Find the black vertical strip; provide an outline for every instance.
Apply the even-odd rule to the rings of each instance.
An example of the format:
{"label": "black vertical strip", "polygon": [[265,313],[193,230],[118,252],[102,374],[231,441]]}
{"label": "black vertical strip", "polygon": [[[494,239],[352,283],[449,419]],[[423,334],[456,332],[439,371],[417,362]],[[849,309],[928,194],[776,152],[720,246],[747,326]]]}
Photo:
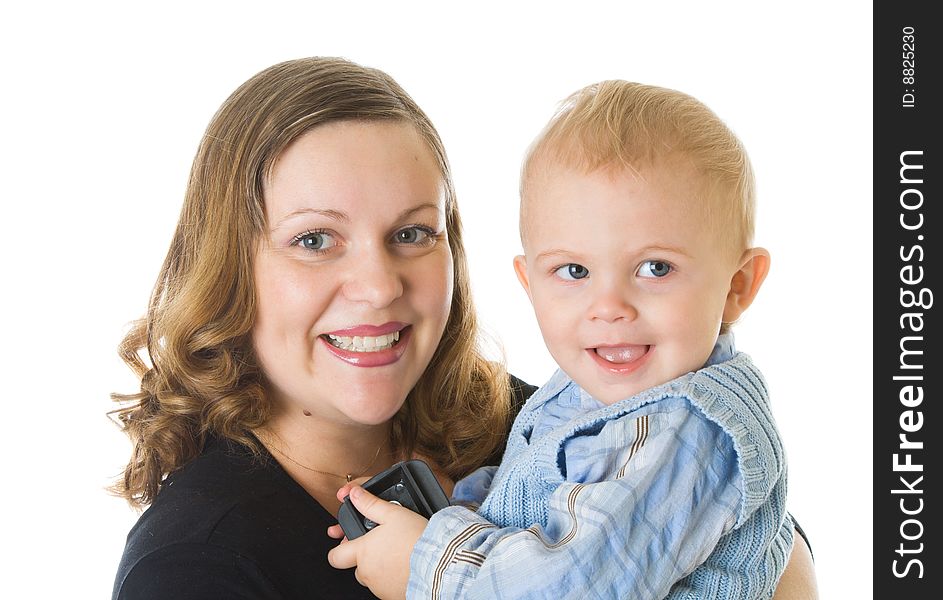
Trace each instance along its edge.
{"label": "black vertical strip", "polygon": [[921,599],[938,598],[943,594],[943,574],[940,494],[928,490],[940,490],[943,429],[939,406],[943,399],[943,362],[939,353],[941,309],[935,304],[942,303],[940,245],[943,229],[940,219],[942,157],[940,141],[943,104],[939,91],[942,66],[940,41],[943,20],[930,14],[931,3],[903,2],[878,2],[874,7],[874,87],[873,205],[874,215],[874,400],[874,535],[873,570],[875,598]]}

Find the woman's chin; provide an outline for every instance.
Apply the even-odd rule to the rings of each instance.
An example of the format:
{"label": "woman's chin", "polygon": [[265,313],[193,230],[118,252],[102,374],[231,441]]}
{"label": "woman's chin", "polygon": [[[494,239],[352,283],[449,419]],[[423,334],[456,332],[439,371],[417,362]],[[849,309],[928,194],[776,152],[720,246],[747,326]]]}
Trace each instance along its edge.
{"label": "woman's chin", "polygon": [[397,413],[403,405],[403,400],[399,399],[386,401],[382,399],[374,398],[366,402],[351,402],[346,404],[340,408],[344,414],[352,423],[367,426],[375,426],[384,424],[390,421]]}

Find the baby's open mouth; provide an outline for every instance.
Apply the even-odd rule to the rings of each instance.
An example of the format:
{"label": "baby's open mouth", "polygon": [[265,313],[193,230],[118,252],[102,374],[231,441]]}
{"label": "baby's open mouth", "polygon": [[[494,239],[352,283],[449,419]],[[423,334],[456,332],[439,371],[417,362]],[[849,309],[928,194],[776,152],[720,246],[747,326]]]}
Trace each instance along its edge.
{"label": "baby's open mouth", "polygon": [[624,345],[626,346],[596,347],[594,350],[597,355],[604,360],[610,363],[617,364],[623,364],[632,362],[644,356],[648,351],[651,346],[645,345]]}
{"label": "baby's open mouth", "polygon": [[391,348],[400,340],[400,331],[395,331],[388,334],[377,336],[341,336],[330,334],[326,334],[321,336],[332,345],[343,350],[350,352],[376,352],[386,350]]}

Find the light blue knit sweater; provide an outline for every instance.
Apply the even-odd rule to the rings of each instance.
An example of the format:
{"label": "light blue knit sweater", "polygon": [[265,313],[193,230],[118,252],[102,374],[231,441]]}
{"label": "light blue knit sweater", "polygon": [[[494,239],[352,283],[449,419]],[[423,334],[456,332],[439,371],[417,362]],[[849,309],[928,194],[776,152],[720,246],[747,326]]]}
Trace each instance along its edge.
{"label": "light blue knit sweater", "polygon": [[501,467],[477,472],[455,487],[458,500],[476,500],[490,487],[478,513],[456,506],[437,513],[412,552],[409,598],[538,598],[737,599],[770,598],[788,558],[794,527],[785,510],[786,474],[783,450],[769,407],[765,382],[747,355],[734,353],[732,335],[722,336],[706,368],[607,407],[594,401],[560,371],[531,397],[514,423]]}

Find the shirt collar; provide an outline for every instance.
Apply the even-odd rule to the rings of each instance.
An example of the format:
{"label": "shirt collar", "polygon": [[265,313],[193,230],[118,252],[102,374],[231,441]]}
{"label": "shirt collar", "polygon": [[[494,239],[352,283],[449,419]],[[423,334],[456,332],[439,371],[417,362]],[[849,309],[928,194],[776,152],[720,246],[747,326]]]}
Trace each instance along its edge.
{"label": "shirt collar", "polygon": [[717,364],[731,359],[736,353],[734,341],[734,333],[729,332],[719,335],[712,351],[705,364],[707,366]]}

